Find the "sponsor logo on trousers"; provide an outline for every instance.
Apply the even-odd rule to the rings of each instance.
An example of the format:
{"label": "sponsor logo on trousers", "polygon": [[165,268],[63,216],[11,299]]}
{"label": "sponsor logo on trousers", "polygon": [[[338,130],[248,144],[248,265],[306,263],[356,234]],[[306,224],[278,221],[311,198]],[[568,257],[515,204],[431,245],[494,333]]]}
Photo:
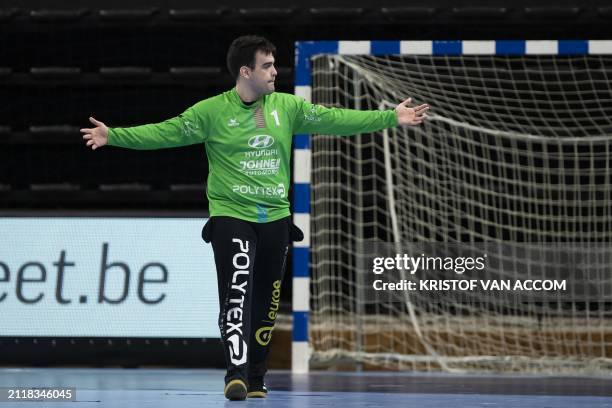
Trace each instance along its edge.
{"label": "sponsor logo on trousers", "polygon": [[262,346],[267,346],[269,343],[271,339],[271,335],[274,327],[272,326],[266,326],[259,328],[256,332],[255,337],[257,342]]}
{"label": "sponsor logo on trousers", "polygon": [[239,247],[239,251],[234,255],[232,260],[234,269],[230,291],[229,306],[233,306],[227,311],[225,335],[233,334],[227,338],[231,363],[238,366],[247,362],[248,349],[242,329],[243,325],[244,302],[248,284],[250,260],[248,253],[249,249],[249,242],[234,238],[231,243],[237,243]]}
{"label": "sponsor logo on trousers", "polygon": [[271,339],[274,322],[277,316],[279,307],[281,280],[276,280],[278,281],[273,282],[273,286],[272,297],[270,307],[267,316],[273,326],[265,326],[258,329],[255,334],[256,341],[261,345],[264,346],[268,345]]}

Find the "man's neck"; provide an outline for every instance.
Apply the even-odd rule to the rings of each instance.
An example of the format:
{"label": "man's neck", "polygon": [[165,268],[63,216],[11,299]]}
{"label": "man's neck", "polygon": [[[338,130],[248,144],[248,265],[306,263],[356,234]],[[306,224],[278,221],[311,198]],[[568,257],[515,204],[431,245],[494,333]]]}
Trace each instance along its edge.
{"label": "man's neck", "polygon": [[241,100],[245,103],[249,104],[255,102],[260,96],[247,86],[240,82],[237,82],[236,87],[237,94],[238,94]]}

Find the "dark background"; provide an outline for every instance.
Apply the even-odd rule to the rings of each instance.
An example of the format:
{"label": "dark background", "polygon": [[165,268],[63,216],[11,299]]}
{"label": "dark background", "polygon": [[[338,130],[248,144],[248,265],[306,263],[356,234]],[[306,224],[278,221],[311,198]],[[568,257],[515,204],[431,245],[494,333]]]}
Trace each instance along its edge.
{"label": "dark background", "polygon": [[612,39],[612,3],[604,1],[521,1],[512,3],[497,1],[452,2],[448,1],[413,2],[390,0],[375,3],[362,1],[312,1],[306,6],[296,2],[272,1],[258,3],[235,1],[222,3],[186,1],[63,1],[57,10],[44,1],[22,0],[4,0],[0,9],[0,208],[24,210],[34,209],[107,210],[207,210],[204,188],[208,165],[202,146],[146,152],[107,148],[93,152],[84,147],[78,129],[89,125],[87,119],[91,114],[111,127],[157,122],[175,116],[196,102],[228,89],[234,84],[225,67],[225,52],[232,39],[247,33],[263,34],[278,46],[279,92],[293,92],[294,41],[313,39],[397,39]]}

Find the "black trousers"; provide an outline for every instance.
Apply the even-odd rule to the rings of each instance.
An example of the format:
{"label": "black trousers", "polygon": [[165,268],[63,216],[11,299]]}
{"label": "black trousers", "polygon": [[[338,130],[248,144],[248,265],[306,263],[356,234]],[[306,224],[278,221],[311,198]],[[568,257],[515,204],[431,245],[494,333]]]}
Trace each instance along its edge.
{"label": "black trousers", "polygon": [[266,364],[272,332],[279,307],[281,283],[285,268],[290,239],[297,233],[289,217],[267,223],[256,223],[225,216],[216,216],[211,218],[202,231],[205,242],[212,242],[217,274],[220,313],[218,321],[227,367],[226,381],[237,378],[246,380],[263,376],[267,372]]}

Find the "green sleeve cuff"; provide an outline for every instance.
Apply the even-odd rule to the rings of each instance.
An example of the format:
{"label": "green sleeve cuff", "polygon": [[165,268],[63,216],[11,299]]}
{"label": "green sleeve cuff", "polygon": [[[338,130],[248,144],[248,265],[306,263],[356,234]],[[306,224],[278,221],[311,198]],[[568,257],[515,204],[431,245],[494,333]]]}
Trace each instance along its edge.
{"label": "green sleeve cuff", "polygon": [[112,128],[108,128],[107,140],[107,144],[111,146],[116,146],[113,144],[114,134],[114,129]]}
{"label": "green sleeve cuff", "polygon": [[397,114],[395,110],[390,110],[386,111],[389,112],[389,127],[394,127],[398,126],[398,119]]}

